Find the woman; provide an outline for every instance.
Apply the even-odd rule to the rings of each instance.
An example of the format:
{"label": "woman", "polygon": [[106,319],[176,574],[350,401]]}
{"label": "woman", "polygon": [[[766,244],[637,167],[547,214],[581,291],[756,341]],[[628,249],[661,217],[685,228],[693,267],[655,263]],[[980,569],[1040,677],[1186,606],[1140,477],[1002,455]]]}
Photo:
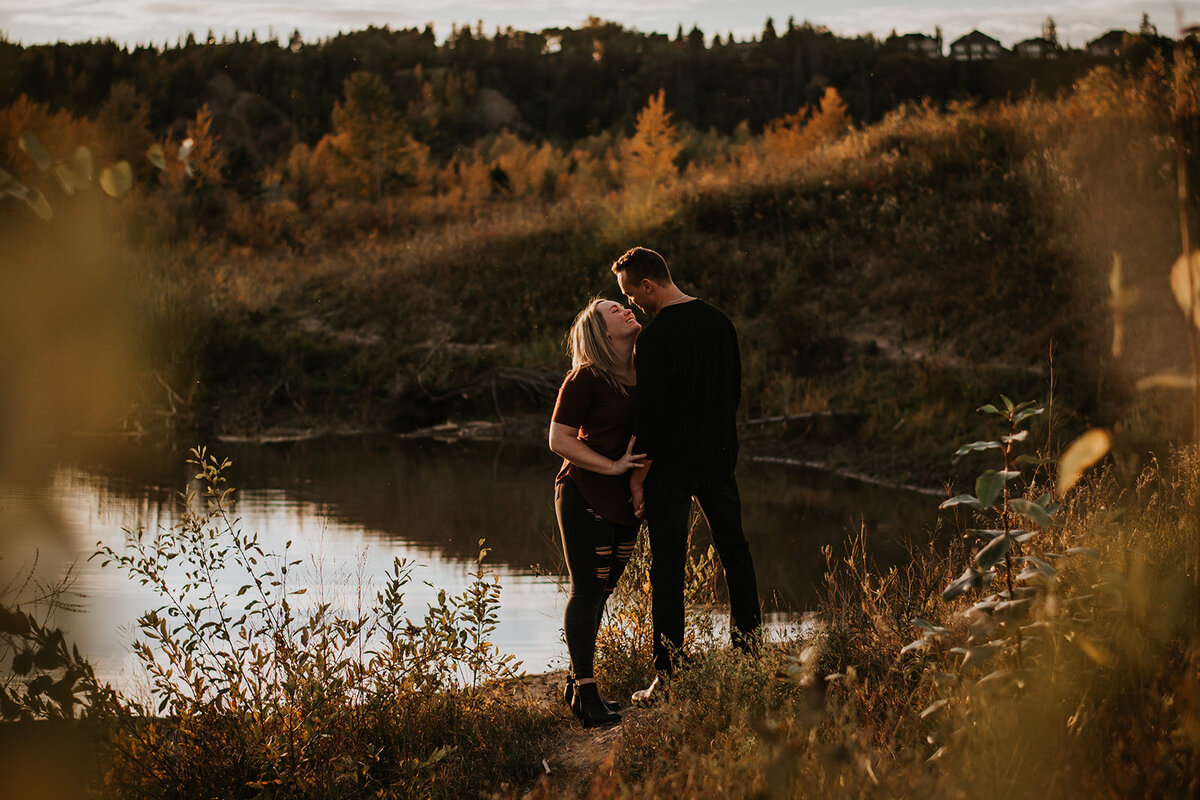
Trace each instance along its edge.
{"label": "woman", "polygon": [[563,622],[572,670],[565,692],[566,700],[585,727],[619,723],[618,705],[600,697],[593,675],[595,644],[604,604],[616,585],[635,546],[639,524],[629,500],[628,470],[641,468],[644,455],[634,454],[633,423],[636,381],[632,350],[641,327],[631,310],[614,301],[595,298],[578,314],[568,334],[568,348],[573,367],[561,385],[550,425],[549,448],[565,460],[556,480],[555,507],[572,587]]}

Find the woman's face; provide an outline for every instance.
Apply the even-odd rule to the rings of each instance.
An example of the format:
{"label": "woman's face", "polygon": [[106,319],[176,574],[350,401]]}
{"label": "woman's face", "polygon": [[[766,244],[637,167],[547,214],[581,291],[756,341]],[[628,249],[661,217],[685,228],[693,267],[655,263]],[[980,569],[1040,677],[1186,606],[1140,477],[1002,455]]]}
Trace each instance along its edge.
{"label": "woman's face", "polygon": [[616,340],[635,336],[641,331],[641,326],[631,309],[615,301],[604,301],[598,305],[597,310],[605,321],[610,338]]}

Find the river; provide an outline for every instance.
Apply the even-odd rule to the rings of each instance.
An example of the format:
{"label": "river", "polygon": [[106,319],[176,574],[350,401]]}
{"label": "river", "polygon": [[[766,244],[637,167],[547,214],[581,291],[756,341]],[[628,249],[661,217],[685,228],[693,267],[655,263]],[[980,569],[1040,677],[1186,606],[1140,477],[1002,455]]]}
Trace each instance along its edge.
{"label": "river", "polygon": [[[210,452],[233,461],[227,476],[236,490],[236,515],[243,530],[257,532],[266,551],[279,552],[290,539],[292,556],[302,562],[293,572],[293,587],[307,589],[308,598],[350,609],[370,603],[395,556],[418,564],[404,600],[416,620],[440,588],[455,594],[467,586],[481,537],[492,550],[484,564],[503,586],[496,644],[535,672],[567,665],[560,632],[566,585],[552,503],[552,481],[560,461],[544,448],[500,443],[435,443],[380,435],[275,444],[216,443]],[[153,531],[177,523],[182,507],[179,494],[192,480],[196,469],[185,463],[188,447],[125,442],[90,457],[61,457],[48,484],[31,487],[0,486],[0,528],[5,558],[0,563],[0,589],[36,565],[36,573],[45,582],[73,567],[81,612],[60,614],[57,620],[106,679],[127,687],[138,685],[139,669],[128,645],[138,614],[157,604],[155,596],[114,568],[89,559],[99,540],[121,550],[131,530]],[[840,553],[852,533],[862,532],[870,553],[882,566],[905,560],[904,540],[927,541],[935,519],[936,498],[861,483],[808,469],[744,460],[739,469],[745,524],[751,542],[767,617],[780,625],[810,605],[824,573],[823,545]],[[223,588],[233,593],[239,586],[233,577]],[[707,530],[697,536],[698,546],[707,546]]]}

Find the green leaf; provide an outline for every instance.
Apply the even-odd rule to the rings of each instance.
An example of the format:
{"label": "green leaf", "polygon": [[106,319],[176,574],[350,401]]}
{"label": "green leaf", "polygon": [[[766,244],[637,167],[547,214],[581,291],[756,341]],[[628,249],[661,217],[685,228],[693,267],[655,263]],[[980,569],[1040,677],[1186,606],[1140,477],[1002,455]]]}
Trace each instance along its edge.
{"label": "green leaf", "polygon": [[53,679],[48,675],[40,675],[26,683],[29,696],[37,696],[49,690],[53,685]]}
{"label": "green leaf", "polygon": [[29,188],[23,198],[32,210],[43,220],[49,222],[53,217],[53,212],[46,198],[42,192],[35,188]]}
{"label": "green leaf", "polygon": [[1013,424],[1016,425],[1031,417],[1044,413],[1045,409],[1038,407],[1033,407],[1024,409],[1016,413],[1013,420]]}
{"label": "green leaf", "polygon": [[20,148],[32,158],[40,171],[44,172],[50,169],[52,163],[52,159],[50,155],[43,146],[32,131],[25,131],[20,134],[18,141]]}
{"label": "green leaf", "polygon": [[114,198],[120,198],[130,191],[132,187],[132,169],[127,161],[121,161],[102,170],[100,176],[100,184],[104,191]]}
{"label": "green leaf", "polygon": [[1073,442],[1063,454],[1059,460],[1058,476],[1055,492],[1056,497],[1061,498],[1076,484],[1086,470],[1102,459],[1111,448],[1112,440],[1107,431],[1099,428],[1087,431]]}
{"label": "green leaf", "polygon": [[1009,501],[1009,507],[1014,511],[1032,520],[1042,527],[1048,527],[1051,522],[1050,513],[1040,505],[1034,502],[1020,498],[1016,498]]}
{"label": "green leaf", "polygon": [[978,498],[970,494],[960,494],[943,502],[939,505],[939,509],[943,509],[959,505],[967,505],[978,510],[984,509]]}
{"label": "green leaf", "polygon": [[35,657],[34,662],[37,667],[43,670],[52,670],[65,665],[65,660],[59,651],[55,641],[53,639],[39,650]]}
{"label": "green leaf", "polygon": [[1089,547],[1074,547],[1068,549],[1065,551],[1067,555],[1077,555],[1089,558],[1095,560],[1100,560],[1101,554],[1098,549]]}
{"label": "green leaf", "polygon": [[55,165],[53,173],[65,193],[69,196],[74,194],[77,188],[74,171],[67,163],[60,163]]}
{"label": "green leaf", "polygon": [[949,631],[945,628],[937,625],[927,620],[920,618],[912,618],[911,624],[920,629],[932,635],[948,635]]}
{"label": "green leaf", "polygon": [[975,560],[983,570],[991,569],[1005,559],[1012,538],[1005,534],[995,538],[975,555]]}
{"label": "green leaf", "polygon": [[999,652],[1003,645],[1003,641],[996,641],[975,647],[967,648],[961,666],[964,667],[974,664],[981,666],[986,663]]}
{"label": "green leaf", "polygon": [[994,404],[985,404],[977,409],[978,412],[987,413],[1002,416],[1004,416]]}
{"label": "green leaf", "polygon": [[29,633],[30,629],[30,618],[25,614],[15,609],[10,610],[0,606],[0,633],[21,637]]}
{"label": "green leaf", "polygon": [[949,704],[949,700],[944,699],[933,702],[920,713],[919,717],[923,719],[939,711],[944,708]]}
{"label": "green leaf", "polygon": [[1007,600],[997,604],[993,612],[994,617],[1005,622],[1012,621],[1023,617],[1028,614],[1031,602],[1029,599],[1016,599],[1014,600]]}
{"label": "green leaf", "polygon": [[954,456],[958,457],[971,452],[982,451],[993,449],[1003,449],[1003,445],[998,441],[989,441],[981,440],[962,445],[956,451]]}
{"label": "green leaf", "polygon": [[33,651],[25,650],[14,655],[12,663],[12,672],[16,675],[23,675],[27,674],[31,671],[33,664]]}
{"label": "green leaf", "polygon": [[77,177],[84,181],[88,181],[92,180],[94,173],[94,166],[92,154],[87,147],[81,146],[76,149],[72,159],[72,167]]}
{"label": "green leaf", "polygon": [[984,508],[991,508],[1003,490],[1006,480],[1004,473],[993,470],[987,470],[980,475],[976,482],[975,491],[980,504]]}
{"label": "green leaf", "polygon": [[1013,434],[1001,437],[1001,441],[1006,444],[1010,444],[1023,441],[1028,437],[1029,433],[1026,429]]}
{"label": "green leaf", "polygon": [[1005,406],[1008,413],[1012,413],[1014,409],[1014,403],[1005,395],[1001,394],[1001,399]]}
{"label": "green leaf", "polygon": [[145,153],[154,166],[160,170],[166,170],[166,163],[165,154],[162,148],[159,144],[155,143]]}
{"label": "green leaf", "polygon": [[1006,531],[991,529],[968,529],[967,533],[974,535],[978,538],[989,541],[998,536],[1003,535]]}
{"label": "green leaf", "polygon": [[971,588],[979,588],[982,584],[982,577],[981,573],[973,568],[968,567],[960,577],[953,582],[943,591],[942,596],[943,601],[948,602]]}
{"label": "green leaf", "polygon": [[1012,677],[1011,671],[1004,669],[998,669],[981,678],[976,682],[975,686],[986,686],[989,684],[1003,684],[1008,682]]}

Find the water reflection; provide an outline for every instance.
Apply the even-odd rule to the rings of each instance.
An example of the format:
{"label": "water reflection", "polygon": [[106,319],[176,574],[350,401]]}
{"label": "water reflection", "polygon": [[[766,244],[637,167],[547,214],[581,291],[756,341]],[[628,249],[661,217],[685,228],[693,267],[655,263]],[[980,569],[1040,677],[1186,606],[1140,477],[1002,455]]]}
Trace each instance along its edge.
{"label": "water reflection", "polygon": [[[553,514],[551,484],[559,461],[541,448],[491,444],[434,444],[379,436],[274,445],[227,444],[213,447],[214,454],[232,459],[229,480],[238,490],[237,514],[244,530],[258,532],[267,551],[279,551],[289,539],[303,564],[298,576],[311,597],[347,609],[370,602],[394,556],[423,564],[405,597],[416,618],[441,587],[454,594],[466,587],[481,537],[493,551],[487,562],[500,576],[504,594],[496,642],[534,671],[563,665],[566,655],[560,637],[562,561]],[[56,525],[69,532],[69,547],[38,565],[45,577],[78,562],[78,590],[87,595],[89,613],[63,621],[107,676],[126,682],[128,629],[155,599],[115,570],[86,560],[97,540],[119,545],[123,528],[153,531],[176,523],[181,506],[178,493],[196,472],[184,463],[186,448],[127,445],[99,458],[62,464],[47,492],[0,488],[0,512],[6,524]],[[925,540],[934,517],[932,500],[787,467],[747,463],[739,470],[746,524],[768,609],[800,610],[811,603],[825,565],[819,549],[826,544],[840,552],[849,532],[862,530],[873,555],[884,565],[904,559],[903,540]],[[35,557],[31,545],[8,549],[7,575]],[[696,540],[702,548],[709,541],[705,530]]]}

